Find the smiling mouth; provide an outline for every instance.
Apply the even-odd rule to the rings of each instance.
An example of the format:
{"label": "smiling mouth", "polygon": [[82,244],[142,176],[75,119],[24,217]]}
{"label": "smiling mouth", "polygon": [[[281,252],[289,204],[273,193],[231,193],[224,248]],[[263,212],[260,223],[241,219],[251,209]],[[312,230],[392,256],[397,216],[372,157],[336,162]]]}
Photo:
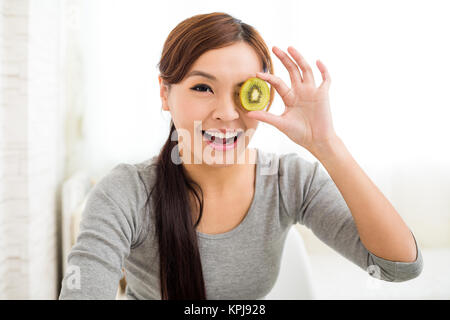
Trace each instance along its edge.
{"label": "smiling mouth", "polygon": [[205,139],[210,142],[212,142],[216,144],[222,144],[224,145],[231,144],[237,141],[237,140],[242,134],[242,132],[240,132],[234,137],[226,139],[227,138],[220,138],[213,136],[212,136],[205,132],[205,130],[202,130],[202,134]]}

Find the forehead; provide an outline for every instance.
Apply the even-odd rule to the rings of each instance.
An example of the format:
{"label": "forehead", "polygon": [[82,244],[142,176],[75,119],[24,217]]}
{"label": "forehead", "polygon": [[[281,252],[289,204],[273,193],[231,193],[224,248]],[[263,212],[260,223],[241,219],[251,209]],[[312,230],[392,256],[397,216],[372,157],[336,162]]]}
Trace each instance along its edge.
{"label": "forehead", "polygon": [[217,49],[210,50],[201,55],[192,66],[190,70],[200,70],[214,75],[220,80],[227,77],[254,76],[254,73],[258,71],[262,71],[262,63],[261,59],[253,47],[248,44],[243,42],[239,42],[229,46]]}

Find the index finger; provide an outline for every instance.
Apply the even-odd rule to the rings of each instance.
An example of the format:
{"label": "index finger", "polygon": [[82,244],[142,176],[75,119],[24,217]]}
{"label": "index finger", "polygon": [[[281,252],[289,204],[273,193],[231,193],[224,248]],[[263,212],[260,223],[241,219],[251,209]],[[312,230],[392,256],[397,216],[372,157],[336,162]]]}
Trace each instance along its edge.
{"label": "index finger", "polygon": [[264,73],[258,72],[257,71],[256,76],[270,83],[276,90],[279,94],[286,106],[288,106],[291,104],[293,96],[292,95],[293,93],[291,89],[286,85],[282,79],[276,76],[269,73]]}

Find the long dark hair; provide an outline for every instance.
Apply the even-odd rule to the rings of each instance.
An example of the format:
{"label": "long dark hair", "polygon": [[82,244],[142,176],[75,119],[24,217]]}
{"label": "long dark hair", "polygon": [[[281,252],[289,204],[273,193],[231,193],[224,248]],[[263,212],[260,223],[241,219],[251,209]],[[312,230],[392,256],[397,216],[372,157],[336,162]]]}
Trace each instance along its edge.
{"label": "long dark hair", "polygon": [[[161,297],[163,300],[176,299],[185,299],[206,300],[206,292],[197,240],[196,228],[200,221],[203,211],[203,193],[199,185],[187,176],[182,165],[178,162],[173,162],[173,154],[178,155],[178,141],[172,137],[176,132],[175,125],[171,119],[169,136],[156,160],[156,181],[150,194],[154,193],[155,235],[158,239],[159,249]],[[225,13],[218,12],[207,14],[201,14],[193,16],[179,23],[170,33],[165,41],[159,65],[160,76],[166,85],[175,84],[182,80],[194,62],[206,51],[227,46],[239,41],[244,41],[253,47],[262,60],[264,72],[268,71],[273,74],[273,67],[269,51],[264,41],[256,30],[251,26]],[[196,201],[199,212],[197,221],[194,223],[190,205],[192,198]],[[274,90],[271,86],[271,97],[267,111],[273,102]]]}

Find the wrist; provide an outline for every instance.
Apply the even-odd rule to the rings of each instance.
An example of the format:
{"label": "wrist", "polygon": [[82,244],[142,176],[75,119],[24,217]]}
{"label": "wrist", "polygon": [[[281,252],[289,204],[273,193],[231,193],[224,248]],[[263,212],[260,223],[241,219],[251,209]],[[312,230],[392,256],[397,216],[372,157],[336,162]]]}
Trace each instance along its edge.
{"label": "wrist", "polygon": [[342,141],[339,136],[335,135],[319,143],[315,143],[309,151],[321,162],[322,162],[335,157],[339,155],[345,147]]}

